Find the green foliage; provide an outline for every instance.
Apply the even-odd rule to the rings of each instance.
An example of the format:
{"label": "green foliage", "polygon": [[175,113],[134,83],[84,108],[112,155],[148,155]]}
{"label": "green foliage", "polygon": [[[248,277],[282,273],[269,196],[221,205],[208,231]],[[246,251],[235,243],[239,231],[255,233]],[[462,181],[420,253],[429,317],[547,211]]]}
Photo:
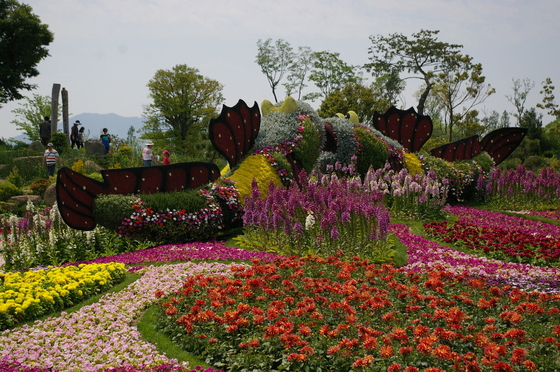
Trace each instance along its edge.
{"label": "green foliage", "polygon": [[309,80],[313,81],[321,93],[311,93],[303,98],[313,100],[320,97],[326,98],[334,91],[343,89],[347,85],[357,83],[360,79],[357,72],[358,67],[347,64],[339,58],[340,53],[336,53],[327,51],[313,53],[313,67],[309,76]]}
{"label": "green foliage", "polygon": [[199,123],[206,123],[213,117],[217,115],[216,109],[223,100],[222,92],[223,87],[218,81],[202,76],[198,69],[189,67],[183,64],[174,66],[171,70],[158,70],[155,75],[148,83],[149,95],[152,101],[144,110],[144,115],[147,119],[146,123],[142,129],[144,133],[143,138],[166,138],[182,142],[188,138],[190,128]]}
{"label": "green foliage", "polygon": [[20,189],[10,181],[2,181],[4,182],[0,182],[0,201],[6,201],[12,197],[17,195],[20,193]]}
{"label": "green foliage", "polygon": [[121,225],[123,220],[131,215],[134,211],[132,205],[137,199],[136,197],[128,195],[100,195],[95,198],[93,208],[93,216],[99,225],[114,231]]}
{"label": "green foliage", "polygon": [[199,190],[185,190],[185,191],[166,193],[143,194],[139,195],[142,201],[146,203],[146,206],[157,212],[164,212],[174,210],[184,210],[188,213],[195,212],[205,207],[206,203],[206,199],[200,195]]}
{"label": "green foliage", "polygon": [[15,185],[17,187],[21,189],[23,186],[23,180],[21,176],[17,167],[14,167],[6,179],[6,181],[8,181]]}
{"label": "green foliage", "polygon": [[410,39],[404,35],[395,33],[387,36],[378,35],[369,37],[373,44],[369,49],[370,58],[371,62],[364,66],[368,72],[372,72],[373,76],[377,77],[389,74],[397,76],[405,72],[417,75],[426,82],[423,92],[420,97],[417,109],[418,114],[423,115],[425,102],[439,73],[449,70],[449,63],[463,45],[445,43],[437,40],[438,31],[421,30],[417,33],[413,33]]}
{"label": "green foliage", "polygon": [[15,0],[2,0],[0,4],[0,64],[2,71],[0,75],[0,105],[4,103],[22,98],[20,91],[34,89],[37,85],[25,83],[25,80],[40,75],[36,65],[49,55],[46,47],[55,39],[46,24],[42,24],[38,16],[32,13],[32,9],[29,5],[21,3]]}
{"label": "green foliage", "polygon": [[473,158],[473,160],[477,162],[484,172],[489,172],[491,169],[495,164],[493,158],[488,155],[488,153],[484,152],[480,154]]}
{"label": "green foliage", "polygon": [[363,126],[356,126],[354,128],[356,137],[359,144],[359,148],[357,156],[356,170],[363,178],[370,168],[377,169],[383,168],[388,159],[389,153],[386,145],[376,137],[373,133]]}
{"label": "green foliage", "polygon": [[320,136],[318,131],[310,119],[307,116],[302,122],[303,128],[304,128],[302,133],[303,139],[294,150],[295,157],[300,161],[303,168],[306,172],[310,173],[316,163],[320,153]]}
{"label": "green foliage", "polygon": [[260,38],[257,42],[258,51],[255,62],[261,67],[261,70],[266,77],[272,90],[275,102],[279,102],[276,93],[276,89],[283,77],[290,67],[295,56],[289,43],[280,38],[274,42],[269,38],[263,42]]}
{"label": "green foliage", "polygon": [[322,102],[318,111],[321,116],[326,118],[335,117],[338,112],[345,115],[350,111],[355,111],[361,123],[371,122],[375,111],[385,112],[390,107],[390,103],[381,97],[380,93],[375,90],[374,86],[367,87],[360,82],[345,85],[342,89],[331,92]]}
{"label": "green foliage", "polygon": [[50,142],[54,143],[53,144],[53,148],[61,155],[66,153],[70,150],[70,146],[68,142],[68,137],[62,132],[58,131],[54,133],[53,132]]}
{"label": "green foliage", "polygon": [[[51,105],[52,107],[51,97],[47,95],[43,96],[33,93],[32,98],[26,97],[24,98],[26,102],[20,103],[18,108],[12,110],[16,117],[11,123],[16,125],[19,130],[23,131],[27,138],[31,141],[39,140],[39,124],[43,121],[45,116],[51,116]],[[62,116],[62,106],[59,106],[59,116]]]}

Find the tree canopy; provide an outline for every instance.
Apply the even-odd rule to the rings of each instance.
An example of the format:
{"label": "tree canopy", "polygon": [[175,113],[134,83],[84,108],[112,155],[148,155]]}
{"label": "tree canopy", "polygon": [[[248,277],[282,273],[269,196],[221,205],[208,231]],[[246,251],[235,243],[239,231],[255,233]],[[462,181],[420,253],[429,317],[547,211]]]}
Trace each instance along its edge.
{"label": "tree canopy", "polygon": [[463,46],[461,45],[442,42],[437,39],[438,31],[422,30],[417,33],[413,33],[410,39],[403,34],[395,33],[388,36],[378,35],[369,37],[373,44],[369,49],[370,58],[371,62],[363,66],[376,77],[388,74],[394,76],[404,73],[412,74],[402,79],[422,79],[425,85],[424,90],[419,99],[417,110],[419,114],[423,115],[425,102],[434,84],[434,79],[437,74],[446,70],[451,57]]}
{"label": "tree canopy", "polygon": [[29,78],[38,76],[39,72],[36,67],[38,63],[49,55],[47,47],[54,40],[54,36],[49,30],[47,25],[42,24],[38,16],[32,13],[32,8],[26,4],[21,4],[14,0],[0,0],[0,104],[23,98],[21,90],[33,90],[37,86],[25,82]]}
{"label": "tree canopy", "polygon": [[144,108],[144,116],[147,120],[143,128],[144,133],[143,137],[157,141],[159,139],[170,139],[175,146],[184,148],[187,152],[196,150],[196,146],[200,140],[199,130],[202,124],[207,122],[213,117],[217,115],[218,106],[223,102],[222,90],[223,86],[217,81],[201,75],[198,69],[189,67],[183,63],[168,70],[158,70],[147,85],[150,91],[149,97],[154,101]]}
{"label": "tree canopy", "polygon": [[[17,116],[11,123],[15,124],[18,129],[24,132],[28,139],[32,141],[39,140],[39,126],[45,116],[51,116],[51,97],[47,95],[43,96],[38,94],[32,94],[32,97],[24,97],[25,102],[19,103],[19,107],[11,111]],[[62,116],[62,107],[58,106],[59,116]]]}
{"label": "tree canopy", "polygon": [[275,101],[278,102],[276,91],[277,87],[284,75],[290,68],[293,62],[295,56],[292,48],[290,44],[282,39],[279,39],[274,42],[270,38],[263,42],[260,38],[257,43],[258,50],[256,62],[261,68],[261,70],[266,76],[272,91]]}

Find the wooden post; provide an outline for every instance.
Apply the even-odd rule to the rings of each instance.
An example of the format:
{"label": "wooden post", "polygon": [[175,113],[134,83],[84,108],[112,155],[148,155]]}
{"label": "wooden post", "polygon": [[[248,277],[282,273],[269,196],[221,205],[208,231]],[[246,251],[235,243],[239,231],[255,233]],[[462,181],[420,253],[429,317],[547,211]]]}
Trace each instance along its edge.
{"label": "wooden post", "polygon": [[52,134],[53,134],[57,131],[58,115],[58,107],[60,88],[60,84],[53,84],[51,99],[51,126]]}
{"label": "wooden post", "polygon": [[70,132],[68,112],[68,91],[63,87],[61,92],[62,102],[62,106],[63,124],[64,132],[67,136],[67,140],[69,140]]}

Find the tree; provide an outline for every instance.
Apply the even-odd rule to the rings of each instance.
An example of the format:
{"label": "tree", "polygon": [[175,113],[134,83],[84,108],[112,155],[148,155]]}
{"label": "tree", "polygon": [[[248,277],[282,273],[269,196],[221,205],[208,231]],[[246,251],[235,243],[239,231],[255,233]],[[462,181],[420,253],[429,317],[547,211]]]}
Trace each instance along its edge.
{"label": "tree", "polygon": [[346,114],[350,111],[354,111],[362,123],[370,123],[375,111],[379,111],[384,112],[390,107],[390,103],[382,98],[380,94],[376,91],[374,86],[367,87],[360,83],[353,83],[345,86],[343,89],[334,91],[322,101],[320,108],[318,111],[320,116],[325,117],[334,117],[337,113]]}
{"label": "tree", "polygon": [[374,88],[379,94],[381,99],[389,103],[394,106],[397,106],[397,102],[398,98],[403,91],[406,87],[406,82],[400,78],[398,72],[393,71],[389,73],[382,75],[376,78],[373,84]]}
{"label": "tree", "polygon": [[419,99],[417,110],[420,115],[424,115],[424,104],[434,84],[433,80],[437,73],[445,71],[450,57],[460,49],[462,45],[444,43],[437,40],[438,31],[421,30],[420,32],[412,34],[412,39],[397,33],[386,36],[378,35],[369,37],[373,44],[369,49],[371,63],[364,65],[367,71],[378,77],[388,74],[398,74],[407,73],[413,75],[403,78],[408,79],[414,78],[424,80],[424,90]]}
{"label": "tree", "polygon": [[46,47],[52,42],[54,38],[47,25],[41,23],[39,17],[32,13],[32,8],[26,4],[21,4],[14,0],[0,0],[0,104],[19,99],[23,97],[20,91],[36,89],[36,85],[25,83],[26,79],[40,75],[36,67],[38,63],[49,55]]}
{"label": "tree", "polygon": [[[24,97],[26,102],[20,103],[18,108],[11,111],[17,116],[11,123],[15,124],[18,129],[24,132],[24,133],[30,141],[40,140],[39,135],[39,125],[43,120],[45,116],[51,117],[51,97],[47,95],[43,96],[37,94],[33,94],[32,97]],[[62,107],[59,106],[59,116],[62,116]]]}
{"label": "tree", "polygon": [[276,88],[291,65],[294,59],[294,55],[293,50],[289,43],[280,38],[274,43],[270,38],[263,42],[260,38],[257,43],[258,50],[256,62],[261,68],[261,70],[266,76],[270,86],[276,103],[278,102],[276,92]]}
{"label": "tree", "polygon": [[159,140],[172,139],[172,144],[179,148],[184,148],[187,152],[195,150],[198,137],[194,128],[198,124],[205,123],[217,114],[218,107],[223,101],[222,91],[223,87],[219,82],[201,75],[198,69],[189,67],[183,64],[174,66],[171,70],[158,70],[154,76],[147,85],[150,92],[149,97],[154,101],[145,108],[143,116],[147,119],[143,129],[144,133],[143,138],[149,138],[155,141]]}
{"label": "tree", "polygon": [[297,91],[297,99],[300,100],[302,91],[306,86],[305,81],[308,73],[312,66],[314,55],[310,47],[298,47],[298,54],[296,54],[293,63],[289,67],[290,74],[287,77],[288,83],[284,83],[286,90],[286,96],[290,96]]}
{"label": "tree", "polygon": [[506,97],[510,103],[511,103],[516,107],[517,113],[513,115],[517,118],[517,122],[519,126],[525,111],[525,103],[528,95],[531,89],[535,87],[535,83],[528,78],[524,78],[522,82],[518,79],[512,79],[513,83],[513,95],[511,96],[506,95]]}
{"label": "tree", "polygon": [[541,109],[548,110],[548,114],[557,118],[555,119],[560,119],[560,112],[559,105],[555,103],[555,97],[553,93],[555,87],[552,85],[552,81],[550,78],[546,78],[546,80],[542,82],[544,88],[540,92],[540,94],[544,95],[542,104],[538,103],[536,106]]}
{"label": "tree", "polygon": [[328,97],[332,91],[340,90],[346,85],[359,82],[361,80],[356,71],[356,67],[348,65],[339,58],[339,53],[325,51],[313,53],[313,68],[309,76],[309,80],[313,81],[321,93],[311,93],[303,98],[313,100],[320,97]]}
{"label": "tree", "polygon": [[453,129],[456,123],[463,121],[472,122],[472,117],[468,119],[470,111],[477,105],[485,101],[491,94],[495,93],[495,89],[485,82],[485,78],[482,74],[482,68],[481,64],[472,64],[472,58],[468,55],[462,55],[458,53],[452,53],[447,59],[442,71],[433,78],[433,92],[441,100],[445,113],[444,121],[448,131],[448,138],[450,142],[454,140],[453,135]]}

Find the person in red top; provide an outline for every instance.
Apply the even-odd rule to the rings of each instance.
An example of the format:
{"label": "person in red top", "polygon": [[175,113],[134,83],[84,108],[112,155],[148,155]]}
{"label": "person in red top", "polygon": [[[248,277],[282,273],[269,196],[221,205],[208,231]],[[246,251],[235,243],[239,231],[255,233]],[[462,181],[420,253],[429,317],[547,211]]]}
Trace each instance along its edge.
{"label": "person in red top", "polygon": [[164,156],[163,160],[163,164],[166,165],[167,165],[171,164],[170,159],[170,154],[168,150],[164,150],[162,153],[163,157]]}

